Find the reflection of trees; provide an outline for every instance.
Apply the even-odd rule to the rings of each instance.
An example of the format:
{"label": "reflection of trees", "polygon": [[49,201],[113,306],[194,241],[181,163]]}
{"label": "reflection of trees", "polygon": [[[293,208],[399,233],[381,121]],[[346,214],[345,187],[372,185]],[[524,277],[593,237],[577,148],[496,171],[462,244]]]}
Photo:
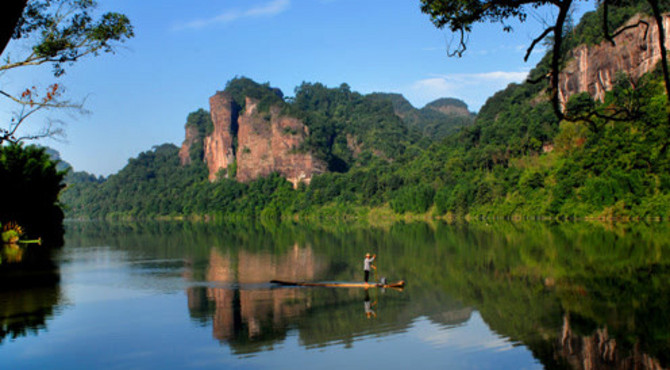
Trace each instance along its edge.
{"label": "reflection of trees", "polygon": [[49,246],[28,246],[24,252],[20,262],[0,264],[0,344],[7,338],[16,338],[31,335],[36,335],[40,330],[45,330],[47,320],[54,315],[54,308],[61,303],[62,298],[59,285],[60,275],[51,259]]}
{"label": "reflection of trees", "polygon": [[29,335],[37,335],[38,331],[46,329],[46,322],[54,313],[54,307],[58,305],[61,299],[61,295],[56,281],[54,284],[45,284],[41,286],[21,289],[17,290],[0,291],[0,323],[0,344],[8,337],[12,339]]}
{"label": "reflection of trees", "polygon": [[[476,306],[491,329],[526,345],[546,367],[575,366],[579,368],[607,368],[628,365],[639,368],[656,368],[668,363],[670,325],[667,321],[665,313],[670,305],[670,239],[666,225],[626,225],[615,227],[584,223],[549,226],[541,223],[503,224],[489,225],[468,225],[447,228],[449,233],[435,232],[449,254],[439,261],[446,264],[445,274],[438,279],[443,286],[466,303]],[[570,316],[568,341],[563,342],[566,315]]]}

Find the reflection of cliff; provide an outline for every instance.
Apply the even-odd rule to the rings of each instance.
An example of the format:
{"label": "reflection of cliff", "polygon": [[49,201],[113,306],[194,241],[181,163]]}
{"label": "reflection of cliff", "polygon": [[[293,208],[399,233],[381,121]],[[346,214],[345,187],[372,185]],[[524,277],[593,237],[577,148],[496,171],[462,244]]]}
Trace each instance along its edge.
{"label": "reflection of cliff", "polygon": [[241,251],[235,254],[224,254],[212,248],[205,280],[212,282],[231,284],[234,289],[213,287],[204,289],[190,288],[188,294],[190,312],[201,310],[209,310],[209,304],[213,302],[213,336],[222,341],[228,341],[234,349],[236,344],[244,346],[238,348],[239,353],[257,350],[261,346],[268,345],[285,336],[287,319],[302,314],[309,308],[311,301],[305,295],[304,290],[292,289],[240,289],[238,285],[265,284],[274,278],[302,280],[312,280],[325,270],[326,264],[319,261],[310,248],[300,248],[296,245],[292,250],[278,257],[268,253],[258,254]]}
{"label": "reflection of cliff", "polygon": [[617,340],[610,336],[606,327],[598,329],[591,336],[580,336],[573,333],[570,321],[570,316],[566,314],[563,318],[563,325],[557,350],[557,354],[564,359],[575,369],[645,369],[656,370],[663,369],[659,361],[642,352],[637,344],[631,350],[625,351],[617,345]]}
{"label": "reflection of cliff", "polygon": [[334,261],[326,261],[323,257],[317,256],[311,248],[302,248],[296,245],[287,252],[277,255],[270,251],[258,252],[210,249],[207,265],[202,273],[196,268],[184,275],[186,279],[205,280],[208,284],[187,289],[188,305],[192,319],[202,325],[211,325],[214,338],[227,344],[236,353],[251,353],[268,349],[284,340],[290,327],[297,330],[301,345],[308,347],[328,345],[332,343],[352,345],[357,337],[368,335],[386,335],[408,330],[419,316],[427,317],[432,321],[445,326],[444,330],[469,320],[472,310],[463,306],[449,297],[434,290],[427,292],[414,291],[417,295],[413,297],[411,292],[382,291],[375,289],[368,291],[369,296],[375,304],[376,317],[368,318],[365,311],[365,290],[347,289],[270,288],[268,282],[273,279],[307,281],[328,279]]}

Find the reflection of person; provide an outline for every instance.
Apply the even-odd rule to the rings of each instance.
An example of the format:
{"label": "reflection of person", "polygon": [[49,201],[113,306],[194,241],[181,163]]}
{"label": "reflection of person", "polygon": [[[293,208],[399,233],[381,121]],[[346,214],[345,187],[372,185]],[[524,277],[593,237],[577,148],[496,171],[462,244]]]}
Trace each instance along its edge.
{"label": "reflection of person", "polygon": [[371,263],[376,259],[376,254],[372,255],[372,258],[369,253],[366,253],[364,261],[364,281],[367,283],[369,279],[370,269],[371,267],[375,269],[377,268]]}
{"label": "reflection of person", "polygon": [[376,301],[372,303],[371,304],[369,294],[366,288],[365,293],[364,307],[366,316],[368,319],[372,317],[376,317],[376,314],[374,310],[372,310],[372,306],[376,305]]}

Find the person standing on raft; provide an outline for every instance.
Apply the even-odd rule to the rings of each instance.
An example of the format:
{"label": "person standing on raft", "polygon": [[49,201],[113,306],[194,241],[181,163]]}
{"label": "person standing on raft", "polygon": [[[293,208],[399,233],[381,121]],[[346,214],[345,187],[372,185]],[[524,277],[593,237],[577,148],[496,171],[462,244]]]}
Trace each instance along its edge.
{"label": "person standing on raft", "polygon": [[371,263],[376,259],[376,254],[372,255],[372,258],[370,254],[371,253],[366,253],[364,261],[364,281],[367,283],[369,279],[370,269],[371,267],[375,269],[377,268]]}

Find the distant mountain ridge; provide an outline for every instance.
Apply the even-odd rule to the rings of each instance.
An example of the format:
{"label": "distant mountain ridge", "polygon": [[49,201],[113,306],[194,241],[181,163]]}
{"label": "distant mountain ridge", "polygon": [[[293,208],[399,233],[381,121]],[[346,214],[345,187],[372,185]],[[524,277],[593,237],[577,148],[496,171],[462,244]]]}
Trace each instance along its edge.
{"label": "distant mountain ridge", "polygon": [[419,109],[415,108],[403,95],[395,93],[373,93],[368,96],[381,100],[388,100],[392,103],[395,113],[410,127],[416,129],[424,135],[433,140],[439,140],[473,123],[477,114],[469,111],[466,103],[461,100],[454,98],[441,98],[426,104],[423,108]]}

